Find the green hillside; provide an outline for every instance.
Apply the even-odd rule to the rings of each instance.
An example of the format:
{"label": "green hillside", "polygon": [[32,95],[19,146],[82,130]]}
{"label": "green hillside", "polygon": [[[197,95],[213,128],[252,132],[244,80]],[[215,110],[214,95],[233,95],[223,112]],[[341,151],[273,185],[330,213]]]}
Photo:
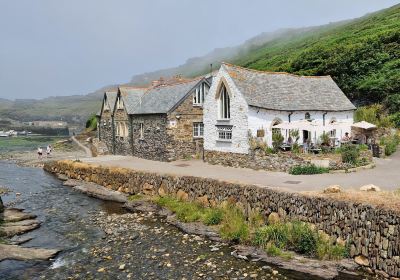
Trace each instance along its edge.
{"label": "green hillside", "polygon": [[231,62],[247,67],[260,70],[283,71],[304,75],[331,75],[341,88],[351,99],[370,103],[383,101],[388,95],[400,94],[400,5],[395,6],[337,26],[326,26],[317,30],[301,33],[296,36],[282,38],[268,42],[261,46],[252,50],[245,55],[234,58]]}

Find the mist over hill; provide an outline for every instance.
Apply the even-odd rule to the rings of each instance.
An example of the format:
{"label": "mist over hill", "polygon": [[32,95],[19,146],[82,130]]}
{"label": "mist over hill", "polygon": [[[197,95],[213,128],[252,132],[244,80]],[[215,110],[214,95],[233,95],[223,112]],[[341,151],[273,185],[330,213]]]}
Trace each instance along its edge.
{"label": "mist over hill", "polygon": [[[145,85],[156,79],[178,75],[186,77],[191,77],[210,72],[211,66],[214,71],[224,61],[259,70],[284,71],[304,75],[331,75],[348,97],[354,101],[366,103],[381,102],[388,96],[400,93],[400,4],[396,6],[367,15],[361,18],[333,23],[321,26],[293,29],[284,29],[273,32],[263,33],[250,39],[239,46],[216,49],[206,55],[188,59],[185,63],[179,66],[134,76],[126,85]],[[18,100],[12,101],[0,98],[0,118],[8,118],[22,121],[41,120],[62,120],[76,124],[83,124],[89,116],[97,112],[100,108],[104,91],[116,87],[116,85],[107,86],[87,95],[82,95],[51,97],[39,100]]]}

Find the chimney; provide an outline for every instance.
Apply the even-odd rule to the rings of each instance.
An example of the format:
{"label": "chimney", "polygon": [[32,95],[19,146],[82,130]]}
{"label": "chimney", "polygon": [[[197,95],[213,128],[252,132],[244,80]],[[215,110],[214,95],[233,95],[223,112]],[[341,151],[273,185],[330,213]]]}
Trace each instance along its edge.
{"label": "chimney", "polygon": [[152,81],[151,85],[153,86],[151,87],[154,87],[165,84],[164,78],[162,77],[161,77],[157,80]]}

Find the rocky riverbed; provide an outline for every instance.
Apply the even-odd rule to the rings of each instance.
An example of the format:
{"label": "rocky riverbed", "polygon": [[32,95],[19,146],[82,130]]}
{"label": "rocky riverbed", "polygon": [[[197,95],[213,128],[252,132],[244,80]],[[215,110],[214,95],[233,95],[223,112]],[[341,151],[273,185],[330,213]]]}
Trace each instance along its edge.
{"label": "rocky riverbed", "polygon": [[36,215],[41,224],[40,228],[20,236],[29,240],[21,246],[25,248],[61,249],[57,257],[48,261],[29,261],[5,260],[0,262],[0,279],[130,279],[182,279],[305,279],[300,275],[296,275],[255,262],[240,260],[231,255],[234,249],[226,245],[193,235],[185,234],[151,213],[128,213],[119,203],[102,201],[88,196],[62,184],[58,179],[40,169],[23,167],[0,161],[0,185],[5,186],[12,191],[3,197],[5,206],[9,206],[24,208],[28,212]]}

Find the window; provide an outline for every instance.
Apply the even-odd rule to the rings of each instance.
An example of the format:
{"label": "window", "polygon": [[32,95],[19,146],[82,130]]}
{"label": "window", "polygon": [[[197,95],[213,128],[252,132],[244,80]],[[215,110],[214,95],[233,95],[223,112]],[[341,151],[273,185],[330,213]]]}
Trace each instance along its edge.
{"label": "window", "polygon": [[116,136],[119,136],[120,131],[119,122],[116,122],[116,126],[115,124],[116,130],[116,134],[115,132]]}
{"label": "window", "polygon": [[220,119],[230,119],[230,98],[225,86],[223,85],[222,85],[219,96],[219,115]]}
{"label": "window", "polygon": [[330,137],[335,138],[336,138],[336,129],[334,129],[329,132]]}
{"label": "window", "polygon": [[305,114],[305,120],[310,120],[311,118],[311,116],[309,112],[308,112],[306,113]]}
{"label": "window", "polygon": [[218,140],[223,141],[225,141],[230,142],[232,139],[232,126],[218,126],[217,129],[218,136]]}
{"label": "window", "polygon": [[123,109],[124,107],[123,102],[120,97],[118,97],[117,102],[117,109]]}
{"label": "window", "polygon": [[110,110],[106,97],[104,100],[103,110],[105,111],[109,111]]}
{"label": "window", "polygon": [[201,106],[204,102],[205,97],[208,93],[209,89],[208,85],[206,83],[202,83],[200,86],[195,89],[193,96],[193,105],[197,106]]}
{"label": "window", "polygon": [[140,135],[140,139],[144,139],[144,124],[142,123],[140,123],[139,129]]}
{"label": "window", "polygon": [[204,124],[202,123],[193,123],[193,137],[199,137],[197,138],[203,137],[204,133]]}

